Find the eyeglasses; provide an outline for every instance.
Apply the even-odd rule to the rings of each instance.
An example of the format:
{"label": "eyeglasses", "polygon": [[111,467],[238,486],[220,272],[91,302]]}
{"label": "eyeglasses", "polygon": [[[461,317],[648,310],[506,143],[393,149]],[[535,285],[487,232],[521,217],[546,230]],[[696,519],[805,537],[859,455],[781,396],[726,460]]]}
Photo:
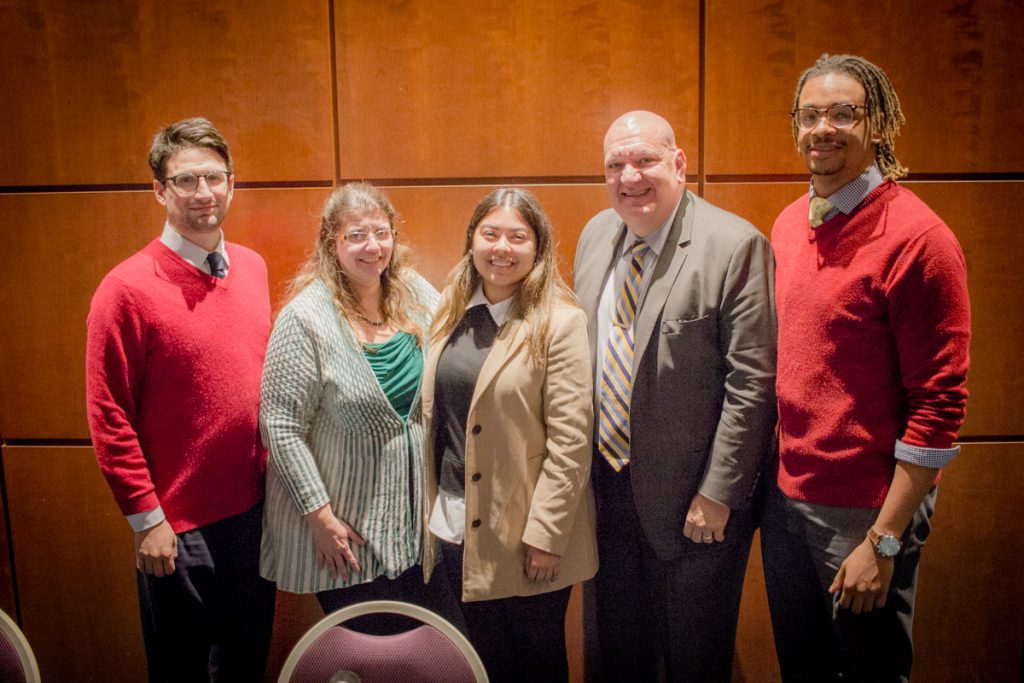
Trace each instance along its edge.
{"label": "eyeglasses", "polygon": [[204,174],[183,173],[169,178],[166,178],[164,182],[170,182],[180,191],[184,193],[189,194],[196,192],[198,188],[200,179],[205,179],[207,186],[212,191],[217,191],[225,186],[231,173],[224,171],[216,171]]}
{"label": "eyeglasses", "polygon": [[358,245],[365,244],[371,237],[378,242],[384,242],[393,239],[397,234],[397,230],[390,228],[382,228],[371,233],[360,231],[356,231],[342,234],[341,237],[345,240],[354,245]]}
{"label": "eyeglasses", "polygon": [[835,128],[844,129],[852,127],[856,121],[856,110],[861,109],[868,111],[868,106],[842,103],[823,108],[806,107],[796,109],[791,112],[794,121],[801,130],[811,130],[817,127],[822,115],[824,115],[828,123]]}

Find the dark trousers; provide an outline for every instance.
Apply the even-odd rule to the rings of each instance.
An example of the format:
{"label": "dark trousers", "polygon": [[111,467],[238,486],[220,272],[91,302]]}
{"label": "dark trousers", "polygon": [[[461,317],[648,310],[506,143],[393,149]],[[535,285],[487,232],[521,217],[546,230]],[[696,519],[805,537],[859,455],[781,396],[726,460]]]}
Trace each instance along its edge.
{"label": "dark trousers", "polygon": [[934,487],[922,503],[902,537],[903,549],[895,559],[894,572],[885,607],[857,615],[838,606],[839,595],[826,592],[844,559],[860,544],[877,516],[878,509],[853,509],[814,505],[788,499],[773,485],[768,493],[762,525],[762,554],[775,642],[783,680],[789,682],[908,682],[913,658],[912,625],[917,575],[921,549],[930,531],[930,518],[934,509],[936,493]]}
{"label": "dark trousers", "polygon": [[[594,582],[594,599],[587,601],[588,621],[596,613],[599,658],[588,667],[588,678],[606,681],[661,681],[689,681],[726,682],[730,681],[741,593],[754,527],[752,511],[732,511],[723,543],[686,545],[684,553],[668,560],[659,558],[644,537],[635,507],[628,466],[618,474],[601,459],[596,459],[594,467],[598,517],[598,542],[600,567]],[[682,536],[684,520],[680,520],[679,532]],[[595,634],[589,629],[588,640]]]}
{"label": "dark trousers", "polygon": [[441,542],[444,570],[464,617],[469,639],[479,655],[492,683],[548,683],[563,683],[568,680],[568,667],[565,642],[565,618],[571,587],[537,595],[468,602],[461,601],[463,559],[463,545]]}
{"label": "dark trousers", "polygon": [[174,573],[160,578],[136,572],[149,679],[152,683],[231,682],[262,681],[270,642],[276,593],[275,585],[258,576],[263,502],[248,511],[178,535],[178,556]]}
{"label": "dark trousers", "polygon": [[[315,595],[326,615],[354,604],[377,600],[393,600],[418,605],[439,614],[458,628],[464,630],[459,610],[446,578],[436,571],[429,584],[424,584],[422,569],[419,565],[415,565],[394,579],[380,577],[370,582],[349,587],[319,592]],[[419,625],[420,621],[399,615],[386,614],[363,615],[345,623],[347,627],[360,632],[375,635],[390,635],[407,631]]]}

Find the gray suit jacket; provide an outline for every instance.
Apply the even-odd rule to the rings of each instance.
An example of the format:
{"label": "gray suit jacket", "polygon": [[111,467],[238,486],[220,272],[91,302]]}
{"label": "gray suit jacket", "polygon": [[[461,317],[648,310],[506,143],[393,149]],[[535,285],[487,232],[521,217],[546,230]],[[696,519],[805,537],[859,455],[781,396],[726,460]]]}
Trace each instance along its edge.
{"label": "gray suit jacket", "polygon": [[[631,434],[631,478],[637,512],[646,537],[659,556],[666,560],[697,547],[682,535],[686,512],[697,491],[734,509],[748,508],[771,450],[776,417],[775,380],[777,327],[773,295],[774,260],[769,241],[744,219],[717,208],[686,191],[648,288],[640,301],[635,330],[633,372],[634,382],[630,410]],[[611,209],[599,213],[587,224],[578,243],[574,267],[575,289],[588,316],[593,363],[606,340],[596,338],[596,312],[602,287],[614,259],[621,252],[626,226]]]}

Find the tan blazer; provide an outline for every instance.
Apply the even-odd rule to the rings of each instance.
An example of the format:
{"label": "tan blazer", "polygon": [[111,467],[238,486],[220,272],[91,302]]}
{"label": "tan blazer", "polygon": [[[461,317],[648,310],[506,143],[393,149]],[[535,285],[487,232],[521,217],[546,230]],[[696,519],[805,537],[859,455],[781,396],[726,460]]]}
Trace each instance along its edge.
{"label": "tan blazer", "polygon": [[[538,365],[530,357],[523,320],[509,319],[500,329],[479,374],[469,410],[466,433],[466,529],[464,545],[463,601],[472,601],[541,594],[591,578],[597,571],[594,503],[590,486],[593,411],[591,369],[586,317],[579,308],[559,304],[551,315],[546,358]],[[437,541],[426,528],[437,494],[438,475],[435,469],[435,376],[439,358],[447,343],[446,337],[430,345],[424,368],[422,391],[423,414],[427,424],[424,454],[424,571],[428,580],[437,558]],[[554,582],[533,583],[524,576],[525,543],[561,556],[559,579]]]}

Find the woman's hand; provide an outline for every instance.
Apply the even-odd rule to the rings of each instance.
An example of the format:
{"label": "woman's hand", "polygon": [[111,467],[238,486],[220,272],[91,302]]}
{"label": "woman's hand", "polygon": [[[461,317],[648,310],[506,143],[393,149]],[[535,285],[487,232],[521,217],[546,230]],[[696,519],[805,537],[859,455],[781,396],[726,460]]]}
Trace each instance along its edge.
{"label": "woman's hand", "polygon": [[555,554],[544,551],[526,544],[527,551],[524,566],[524,573],[531,581],[538,582],[544,581],[553,582],[558,579],[560,556]]}
{"label": "woman's hand", "polygon": [[305,521],[311,528],[316,549],[318,566],[322,568],[326,567],[332,579],[336,579],[339,573],[346,582],[349,577],[349,567],[358,574],[361,570],[351,548],[351,544],[362,546],[366,542],[350,525],[333,514],[329,503],[320,508],[303,516]]}

